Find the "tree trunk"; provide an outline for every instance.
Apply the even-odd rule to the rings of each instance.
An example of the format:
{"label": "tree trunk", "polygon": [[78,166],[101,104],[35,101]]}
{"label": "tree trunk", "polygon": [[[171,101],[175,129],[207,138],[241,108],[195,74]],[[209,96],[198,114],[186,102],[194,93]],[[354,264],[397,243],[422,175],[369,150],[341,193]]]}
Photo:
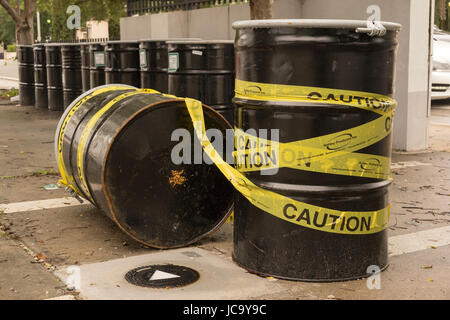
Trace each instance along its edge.
{"label": "tree trunk", "polygon": [[272,4],[273,6],[273,0],[250,0],[250,15],[252,20],[257,19],[272,19],[273,15]]}
{"label": "tree trunk", "polygon": [[439,5],[440,19],[440,23],[439,27],[443,30],[447,30],[447,0],[439,0]]}
{"label": "tree trunk", "polygon": [[34,40],[33,16],[36,5],[36,0],[24,0],[24,10],[20,15],[12,6],[8,0],[0,0],[0,4],[7,12],[11,16],[15,23],[16,27],[16,38],[18,44],[24,44],[29,45],[33,44]]}

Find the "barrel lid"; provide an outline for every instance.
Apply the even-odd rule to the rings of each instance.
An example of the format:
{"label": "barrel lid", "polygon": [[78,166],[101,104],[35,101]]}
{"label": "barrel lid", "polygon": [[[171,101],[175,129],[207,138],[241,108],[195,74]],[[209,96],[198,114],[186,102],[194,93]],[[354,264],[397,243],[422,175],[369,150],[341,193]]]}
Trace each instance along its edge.
{"label": "barrel lid", "polygon": [[45,43],[44,45],[45,47],[49,47],[60,46],[64,44],[65,43],[60,42],[62,43]]}
{"label": "barrel lid", "polygon": [[182,41],[178,40],[173,40],[175,41],[167,41],[168,44],[233,44],[234,42],[234,40],[186,40]]}
{"label": "barrel lid", "polygon": [[114,44],[118,43],[119,44],[124,43],[122,44],[131,43],[136,44],[140,41],[136,40],[114,40],[110,41],[107,41],[106,44]]}
{"label": "barrel lid", "polygon": [[171,41],[180,41],[199,40],[203,40],[200,38],[142,38],[144,39],[140,39],[139,42],[157,42],[166,41],[164,42]]}
{"label": "barrel lid", "polygon": [[[368,20],[354,20],[332,19],[269,19],[265,20],[249,20],[237,21],[232,24],[233,29],[254,28],[264,28],[285,27],[308,28],[326,28],[347,29],[366,28],[368,24]],[[401,27],[401,24],[381,21],[379,22],[388,30],[398,31]]]}
{"label": "barrel lid", "polygon": [[68,42],[66,43],[62,43],[59,45],[64,46],[79,46],[83,43],[78,43]]}

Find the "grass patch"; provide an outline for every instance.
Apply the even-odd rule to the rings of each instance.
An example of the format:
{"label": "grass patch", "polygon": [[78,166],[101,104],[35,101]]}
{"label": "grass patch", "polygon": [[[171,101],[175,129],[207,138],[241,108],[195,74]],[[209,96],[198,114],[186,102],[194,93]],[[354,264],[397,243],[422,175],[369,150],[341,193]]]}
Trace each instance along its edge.
{"label": "grass patch", "polygon": [[19,95],[19,90],[14,88],[13,89],[7,90],[1,93],[0,92],[0,97],[7,98],[9,98]]}
{"label": "grass patch", "polygon": [[33,177],[52,176],[59,176],[59,172],[56,171],[51,169],[50,170],[40,169],[41,170],[36,170],[28,174],[21,175],[15,176],[0,176],[0,180],[11,179],[24,178],[29,177]]}
{"label": "grass patch", "polygon": [[54,176],[59,175],[59,172],[58,172],[54,170],[36,170],[31,173],[31,176],[50,176],[48,175]]}

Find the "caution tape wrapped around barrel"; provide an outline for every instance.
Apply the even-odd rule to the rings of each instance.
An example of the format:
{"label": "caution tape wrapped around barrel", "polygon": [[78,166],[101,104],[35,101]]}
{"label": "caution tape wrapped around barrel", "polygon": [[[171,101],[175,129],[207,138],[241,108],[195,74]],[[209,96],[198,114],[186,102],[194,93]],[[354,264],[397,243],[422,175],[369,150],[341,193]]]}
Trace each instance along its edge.
{"label": "caution tape wrapped around barrel", "polygon": [[[243,81],[236,79],[236,97],[245,99],[261,101],[290,101],[339,105],[371,111],[379,115],[376,119],[356,127],[331,134],[304,140],[286,143],[262,139],[239,130],[235,129],[235,141],[242,139],[256,148],[235,150],[235,167],[225,162],[206,135],[201,101],[184,97],[196,135],[202,146],[204,151],[222,173],[243,196],[256,207],[278,218],[300,226],[330,233],[356,235],[377,233],[385,229],[388,224],[390,212],[390,204],[380,210],[368,211],[342,211],[308,204],[262,188],[254,184],[243,174],[248,171],[263,170],[283,167],[324,173],[390,180],[390,158],[356,152],[381,140],[391,133],[396,102],[392,97],[355,91],[258,83]],[[85,128],[79,145],[77,157],[77,169],[81,182],[80,191],[74,179],[65,169],[62,154],[62,145],[65,125],[77,109],[88,99],[103,92],[130,88],[117,86],[99,89],[86,96],[73,106],[65,118],[58,137],[58,161],[62,178],[60,183],[67,186],[77,194],[93,201],[84,177],[84,141],[101,115],[119,101],[134,94],[161,94],[150,89],[137,89],[117,96],[95,114]],[[246,165],[246,160],[263,148],[270,155],[267,163],[260,162],[254,166]],[[276,155],[282,155],[287,152],[297,156],[288,159]],[[170,95],[162,94],[175,99],[184,99]]]}

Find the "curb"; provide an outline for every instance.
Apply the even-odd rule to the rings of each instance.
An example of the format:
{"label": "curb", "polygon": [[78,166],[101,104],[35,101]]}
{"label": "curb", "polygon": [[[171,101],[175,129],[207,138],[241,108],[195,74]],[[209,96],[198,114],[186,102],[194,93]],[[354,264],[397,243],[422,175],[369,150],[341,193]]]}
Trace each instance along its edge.
{"label": "curb", "polygon": [[18,78],[14,78],[10,77],[0,76],[0,80],[4,80],[15,81],[19,82],[19,79]]}

